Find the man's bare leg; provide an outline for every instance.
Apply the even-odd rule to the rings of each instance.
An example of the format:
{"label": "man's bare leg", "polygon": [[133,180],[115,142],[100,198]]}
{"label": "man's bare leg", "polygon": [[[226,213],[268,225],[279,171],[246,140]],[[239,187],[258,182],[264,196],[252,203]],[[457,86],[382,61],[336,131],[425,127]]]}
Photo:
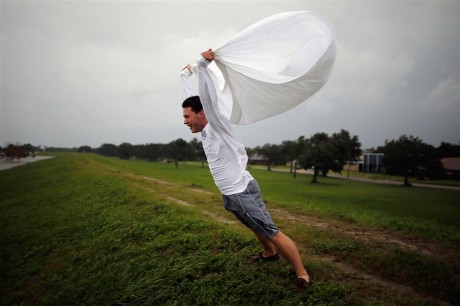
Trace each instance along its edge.
{"label": "man's bare leg", "polygon": [[306,280],[307,282],[311,282],[310,277],[305,268],[303,264],[297,247],[295,244],[288,236],[281,232],[279,232],[269,241],[274,245],[278,251],[293,267],[297,276],[297,278],[301,278]]}
{"label": "man's bare leg", "polygon": [[262,246],[264,250],[263,255],[264,257],[268,257],[276,254],[276,252],[274,244],[272,243],[267,239],[263,236],[257,233],[255,233]]}

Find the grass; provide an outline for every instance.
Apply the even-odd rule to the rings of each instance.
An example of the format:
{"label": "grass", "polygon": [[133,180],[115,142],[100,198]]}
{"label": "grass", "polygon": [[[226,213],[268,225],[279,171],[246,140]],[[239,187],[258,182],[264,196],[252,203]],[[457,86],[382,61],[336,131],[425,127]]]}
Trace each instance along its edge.
{"label": "grass", "polygon": [[423,305],[459,304],[459,212],[458,199],[460,191],[384,186],[322,177],[319,184],[310,184],[311,176],[299,175],[295,180],[287,173],[250,170],[260,183],[264,197],[278,226],[296,241],[306,265],[316,284],[306,292],[297,292],[293,284],[293,271],[284,260],[267,266],[250,263],[245,258],[258,250],[258,245],[252,234],[222,208],[221,198],[207,169],[196,163],[181,163],[178,170],[173,164],[126,161],[89,154],[56,154],[54,158],[0,172],[0,259],[1,305]]}
{"label": "grass", "polygon": [[287,207],[309,212],[325,217],[334,217],[342,220],[367,226],[376,226],[396,230],[405,230],[417,233],[422,232],[426,235],[455,242],[460,242],[458,227],[460,223],[460,215],[450,213],[458,210],[458,191],[450,192],[421,188],[410,188],[398,186],[356,182],[342,179],[326,178],[320,178],[320,184],[316,185],[310,184],[311,177],[307,175],[297,175],[297,179],[292,179],[289,173],[273,173],[261,170],[252,170],[253,175],[261,182],[266,203],[273,201]]}

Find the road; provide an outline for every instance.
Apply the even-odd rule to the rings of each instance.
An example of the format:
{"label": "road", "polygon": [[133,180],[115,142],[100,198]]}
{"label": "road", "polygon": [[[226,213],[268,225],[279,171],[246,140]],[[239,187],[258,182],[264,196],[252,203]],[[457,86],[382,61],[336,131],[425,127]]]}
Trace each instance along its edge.
{"label": "road", "polygon": [[6,161],[6,159],[4,159],[0,160],[0,171],[4,170],[23,165],[38,161],[39,161],[47,159],[54,157],[52,156],[37,156],[33,157],[28,157],[22,158],[18,161],[10,162],[12,161]]}

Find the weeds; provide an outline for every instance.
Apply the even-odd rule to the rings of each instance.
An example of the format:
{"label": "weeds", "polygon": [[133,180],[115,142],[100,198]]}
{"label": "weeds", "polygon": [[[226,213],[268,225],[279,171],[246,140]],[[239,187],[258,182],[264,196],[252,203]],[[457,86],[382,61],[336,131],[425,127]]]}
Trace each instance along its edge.
{"label": "weeds", "polygon": [[[239,224],[227,224],[211,218],[205,212],[223,213],[219,196],[206,170],[192,165],[181,165],[178,172],[172,165],[152,164],[136,161],[123,161],[82,154],[64,154],[52,159],[0,172],[0,259],[1,305],[402,305],[435,305],[445,301],[458,304],[458,265],[455,259],[458,254],[452,221],[457,217],[444,217],[439,207],[433,208],[438,219],[430,222],[429,207],[422,199],[422,212],[404,220],[397,219],[409,209],[398,211],[391,202],[409,198],[405,191],[386,189],[378,203],[366,204],[365,198],[381,197],[377,186],[343,184],[339,181],[312,186],[304,182],[301,176],[295,181],[283,174],[255,172],[272,208],[297,217],[287,220],[281,213],[274,216],[298,244],[309,271],[316,283],[308,292],[297,292],[294,284],[295,276],[290,266],[283,260],[270,265],[249,263],[246,258],[258,251],[258,245],[252,234]],[[415,234],[429,242],[434,247],[445,248],[445,254],[426,254],[417,250],[403,249],[389,241],[384,243],[374,236],[364,240],[346,233],[352,230],[376,232],[383,229],[400,240],[402,233]],[[459,212],[449,199],[457,199],[458,192],[450,191],[442,195],[436,191],[422,191],[418,196],[414,187],[410,192],[411,196],[436,199],[450,215]],[[302,218],[311,216],[322,221],[321,226],[305,225]],[[429,232],[429,228],[436,230],[444,229],[443,239]],[[189,206],[172,203],[171,198],[188,202]],[[414,205],[422,198],[416,198],[404,205]],[[336,261],[353,268],[345,271]],[[158,181],[149,181],[143,177],[152,177]],[[380,281],[369,282],[370,276]],[[405,228],[396,228],[406,223]]]}

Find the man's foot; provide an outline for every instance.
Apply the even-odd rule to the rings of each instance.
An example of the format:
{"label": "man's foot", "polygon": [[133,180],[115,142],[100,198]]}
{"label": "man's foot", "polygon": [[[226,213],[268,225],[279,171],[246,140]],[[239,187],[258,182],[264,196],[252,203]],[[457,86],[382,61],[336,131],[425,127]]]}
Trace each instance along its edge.
{"label": "man's foot", "polygon": [[263,252],[261,252],[257,254],[250,257],[249,259],[253,261],[260,262],[274,262],[278,260],[279,260],[280,257],[278,253],[276,253],[270,256],[264,256]]}
{"label": "man's foot", "polygon": [[308,280],[303,278],[298,278],[296,283],[298,288],[301,289],[306,289],[310,288],[313,284],[313,282],[310,277]]}

